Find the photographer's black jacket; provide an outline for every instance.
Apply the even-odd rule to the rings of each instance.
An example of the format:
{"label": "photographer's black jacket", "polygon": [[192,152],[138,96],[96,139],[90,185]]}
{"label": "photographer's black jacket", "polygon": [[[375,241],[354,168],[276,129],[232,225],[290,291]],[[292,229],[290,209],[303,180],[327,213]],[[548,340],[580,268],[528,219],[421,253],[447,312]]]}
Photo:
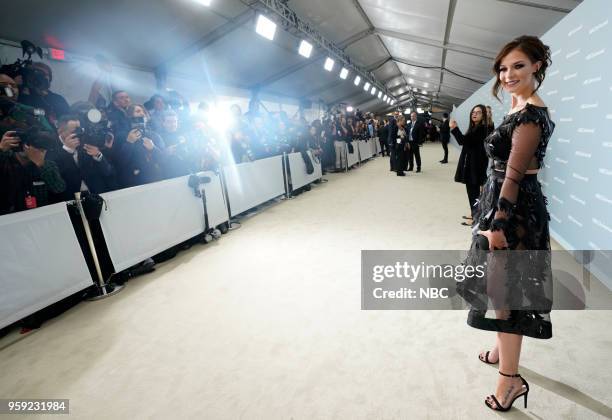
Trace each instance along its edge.
{"label": "photographer's black jacket", "polygon": [[19,96],[19,102],[25,105],[32,106],[30,107],[43,109],[48,120],[54,124],[64,115],[69,114],[70,110],[69,105],[63,96],[50,91],[45,96],[34,94],[23,94]]}
{"label": "photographer's black jacket", "polygon": [[47,159],[54,161],[58,166],[60,173],[66,184],[66,189],[61,193],[54,197],[54,201],[64,201],[73,200],[75,193],[81,191],[81,183],[84,181],[89,191],[96,194],[100,194],[115,189],[115,169],[103,155],[101,162],[96,161],[81,148],[77,149],[78,157],[78,165],[74,160],[74,156],[63,148],[47,153]]}

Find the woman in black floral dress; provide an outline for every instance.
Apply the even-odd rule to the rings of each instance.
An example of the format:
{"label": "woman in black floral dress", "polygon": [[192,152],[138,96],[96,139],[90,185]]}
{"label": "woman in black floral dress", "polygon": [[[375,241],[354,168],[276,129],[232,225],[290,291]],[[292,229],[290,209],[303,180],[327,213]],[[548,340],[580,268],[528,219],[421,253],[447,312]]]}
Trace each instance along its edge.
{"label": "woman in black floral dress", "polygon": [[485,404],[493,410],[508,411],[517,398],[523,397],[526,407],[529,388],[527,382],[517,373],[523,336],[545,339],[552,337],[552,328],[549,315],[552,304],[552,279],[550,265],[550,242],[548,226],[549,216],[537,174],[543,163],[547,144],[554,128],[545,105],[536,93],[550,64],[550,50],[537,37],[522,36],[505,45],[498,55],[493,67],[497,77],[492,93],[497,97],[501,87],[512,96],[512,109],[497,128],[485,140],[486,151],[492,163],[490,174],[479,198],[472,234],[472,245],[465,263],[471,265],[486,264],[486,275],[481,278],[474,277],[458,285],[458,291],[471,306],[467,324],[476,328],[497,332],[497,344],[493,350],[479,355],[481,361],[491,364],[499,363],[499,375],[496,392],[485,400]]}

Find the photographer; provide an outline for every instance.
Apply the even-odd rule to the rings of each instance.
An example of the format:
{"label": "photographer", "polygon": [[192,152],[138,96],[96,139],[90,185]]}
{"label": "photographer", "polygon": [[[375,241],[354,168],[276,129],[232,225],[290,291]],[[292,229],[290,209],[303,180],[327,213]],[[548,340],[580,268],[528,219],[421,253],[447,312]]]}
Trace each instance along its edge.
{"label": "photographer", "polygon": [[51,91],[50,88],[52,80],[52,71],[49,66],[41,62],[34,62],[26,69],[23,86],[24,90],[18,101],[25,105],[44,110],[48,121],[55,125],[60,117],[69,113],[69,106],[64,97]]}
{"label": "photographer", "polygon": [[28,129],[32,127],[37,127],[41,130],[54,133],[54,129],[40,110],[18,102],[20,92],[17,84],[14,79],[5,74],[0,73],[0,119],[4,127]]}
{"label": "photographer", "polygon": [[118,164],[119,181],[122,188],[125,188],[163,180],[163,168],[164,158],[162,150],[165,148],[164,142],[159,135],[149,128],[150,121],[148,113],[142,104],[133,104],[128,107],[127,113],[131,120],[131,129],[127,137],[126,141],[121,147],[119,154],[117,158]]}
{"label": "photographer", "polygon": [[66,186],[64,181],[55,162],[45,159],[46,152],[43,148],[53,140],[48,133],[32,133],[22,139],[15,130],[3,132],[0,142],[0,198],[0,215],[11,213],[43,206],[54,202],[48,198],[50,193],[58,194],[64,191]]}
{"label": "photographer", "polygon": [[117,143],[116,147],[121,146],[126,139],[131,127],[131,121],[127,114],[127,109],[131,103],[131,99],[127,92],[119,90],[112,93],[112,102],[106,110],[106,114],[110,123]]}
{"label": "photographer", "polygon": [[104,147],[104,138],[98,138],[92,134],[92,130],[88,127],[84,130],[81,126],[80,118],[76,115],[65,115],[58,121],[58,132],[62,147],[49,153],[49,159],[55,161],[66,184],[66,189],[57,197],[57,201],[66,201],[74,199],[75,192],[88,190],[96,194],[104,193],[113,189],[115,172],[113,167],[103,154],[100,149]]}
{"label": "photographer", "polygon": [[179,118],[177,113],[171,110],[163,112],[162,121],[162,130],[160,134],[165,146],[164,172],[166,178],[173,178],[183,176],[193,172],[197,166],[191,149],[191,145],[184,134],[179,129]]}

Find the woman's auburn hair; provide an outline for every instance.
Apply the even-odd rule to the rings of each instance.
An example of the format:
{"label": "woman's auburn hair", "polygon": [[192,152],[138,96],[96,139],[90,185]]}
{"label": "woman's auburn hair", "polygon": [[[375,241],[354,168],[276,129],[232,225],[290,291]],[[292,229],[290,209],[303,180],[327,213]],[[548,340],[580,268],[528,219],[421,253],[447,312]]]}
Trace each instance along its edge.
{"label": "woman's auburn hair", "polygon": [[493,71],[497,77],[492,89],[492,93],[494,97],[501,101],[498,95],[501,88],[501,82],[499,77],[501,62],[511,51],[518,49],[526,55],[532,63],[540,62],[541,66],[534,74],[537,84],[534,93],[538,90],[545,78],[546,69],[552,64],[551,57],[550,48],[541,41],[538,37],[526,35],[523,35],[506,44],[499,52],[494,61]]}

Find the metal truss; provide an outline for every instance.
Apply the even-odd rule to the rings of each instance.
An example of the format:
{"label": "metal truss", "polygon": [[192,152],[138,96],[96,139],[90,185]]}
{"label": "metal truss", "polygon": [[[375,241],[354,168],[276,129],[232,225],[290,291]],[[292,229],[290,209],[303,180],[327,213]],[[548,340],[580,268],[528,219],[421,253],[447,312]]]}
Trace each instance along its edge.
{"label": "metal truss", "polygon": [[344,51],[344,50],[331,41],[327,39],[319,32],[315,28],[315,26],[299,17],[283,0],[259,0],[259,2],[267,10],[275,14],[282,22],[284,26],[300,33],[312,42],[319,48],[327,52],[329,56],[339,62],[354,75],[360,75],[364,83],[368,81],[380,91],[382,91],[393,100],[395,100],[387,90],[383,83],[378,81],[373,72],[367,70],[353,63],[351,59]]}

